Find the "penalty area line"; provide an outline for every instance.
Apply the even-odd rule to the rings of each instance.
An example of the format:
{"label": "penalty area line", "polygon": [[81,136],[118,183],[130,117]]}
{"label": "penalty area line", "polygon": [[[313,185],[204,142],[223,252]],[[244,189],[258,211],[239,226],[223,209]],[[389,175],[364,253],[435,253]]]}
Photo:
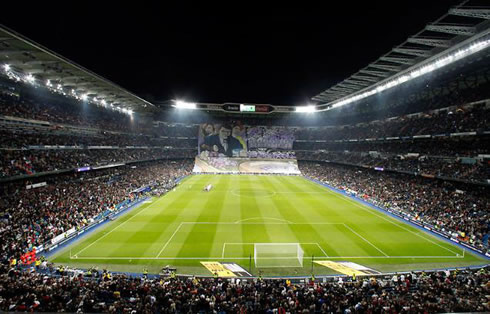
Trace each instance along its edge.
{"label": "penalty area line", "polygon": [[131,220],[143,212],[150,208],[156,204],[158,204],[158,200],[155,200],[154,202],[145,208],[141,209],[140,211],[129,218],[125,221],[121,223],[111,230],[95,240],[82,249],[76,253],[75,254],[74,256],[76,256],[89,248],[96,243],[110,234],[117,229]]}
{"label": "penalty area line", "polygon": [[373,247],[378,251],[384,255],[385,257],[389,257],[389,255],[388,255],[383,251],[369,241],[354,230],[351,227],[344,223],[343,225],[353,233],[359,237],[367,243]]}
{"label": "penalty area line", "polygon": [[156,255],[157,259],[162,253],[165,249],[176,234],[180,229],[183,223],[180,223],[179,225],[171,236],[159,252],[157,256]]}
{"label": "penalty area line", "polygon": [[353,200],[349,197],[333,190],[329,189],[330,194],[334,195],[336,197],[344,200],[351,203],[357,207],[365,211],[386,221],[423,239],[429,242],[458,256],[461,254],[452,250],[434,241],[430,237],[436,237],[435,235],[420,231],[418,232],[413,231],[404,226],[406,223],[398,220],[390,216],[386,213],[377,213],[377,210]]}

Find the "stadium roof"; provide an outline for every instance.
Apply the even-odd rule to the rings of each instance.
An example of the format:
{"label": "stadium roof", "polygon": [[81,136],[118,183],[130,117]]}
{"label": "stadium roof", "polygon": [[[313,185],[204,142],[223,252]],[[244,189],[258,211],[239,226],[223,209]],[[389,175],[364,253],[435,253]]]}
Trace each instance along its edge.
{"label": "stadium roof", "polygon": [[18,79],[24,77],[48,86],[52,86],[54,90],[79,98],[128,112],[137,111],[148,111],[156,106],[116,84],[69,60],[25,37],[5,27],[0,25],[0,62],[3,66],[8,68],[12,75]]}
{"label": "stadium roof", "polygon": [[324,110],[358,100],[347,101],[350,97],[359,96],[367,91],[375,89],[414,70],[437,60],[465,46],[480,40],[488,40],[490,36],[490,6],[470,6],[467,0],[459,5],[452,8],[443,16],[416,34],[408,38],[407,40],[348,78],[313,97],[312,100],[320,102],[318,109]]}

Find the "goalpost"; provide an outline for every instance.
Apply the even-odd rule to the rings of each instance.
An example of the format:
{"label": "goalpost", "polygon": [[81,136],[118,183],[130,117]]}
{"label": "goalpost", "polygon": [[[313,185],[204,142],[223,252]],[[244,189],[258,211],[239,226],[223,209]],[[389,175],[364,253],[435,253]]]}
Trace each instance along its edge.
{"label": "goalpost", "polygon": [[255,267],[261,268],[274,267],[303,267],[303,263],[304,251],[299,243],[254,243],[254,257]]}

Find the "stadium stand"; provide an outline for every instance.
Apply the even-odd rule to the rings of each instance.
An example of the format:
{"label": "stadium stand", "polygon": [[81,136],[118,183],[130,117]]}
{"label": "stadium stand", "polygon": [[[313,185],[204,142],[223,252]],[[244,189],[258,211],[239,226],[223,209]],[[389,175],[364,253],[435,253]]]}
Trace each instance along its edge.
{"label": "stadium stand", "polygon": [[191,162],[187,159],[162,162],[151,162],[140,164],[136,167],[129,166],[50,177],[28,182],[30,185],[42,182],[46,185],[37,188],[25,189],[26,182],[16,182],[2,185],[0,208],[2,215],[0,226],[2,243],[2,262],[6,264],[11,257],[18,257],[30,248],[45,244],[58,235],[72,228],[79,229],[91,224],[96,220],[98,215],[107,210],[114,210],[116,206],[127,200],[133,201],[146,193],[133,193],[137,189],[151,185],[154,191],[160,195],[171,189],[176,184],[175,179],[189,174],[192,167]]}
{"label": "stadium stand", "polygon": [[[144,270],[144,277],[91,269],[65,268],[42,259],[31,265],[21,261],[27,252],[53,249],[75,231],[86,230],[153,196],[161,196],[172,191],[182,177],[192,174],[195,158],[205,146],[204,157],[218,157],[208,163],[214,170],[237,164],[231,157],[246,159],[271,159],[275,164],[266,164],[263,168],[246,165],[240,169],[276,171],[289,162],[298,166],[302,175],[418,224],[485,256],[489,256],[490,210],[490,92],[488,74],[478,72],[479,63],[475,61],[434,77],[433,87],[421,86],[431,96],[419,97],[409,104],[399,101],[388,101],[378,108],[373,104],[331,112],[318,112],[316,118],[289,115],[233,116],[220,112],[175,117],[167,107],[160,112],[129,115],[106,106],[84,103],[51,90],[40,94],[40,87],[30,88],[26,82],[12,81],[12,73],[0,73],[0,311],[150,313],[257,313],[413,313],[467,311],[490,311],[490,278],[488,265],[451,271],[434,270],[379,274],[354,278],[346,276],[326,276],[310,281],[298,276],[291,279],[248,277],[230,279],[148,275],[148,270]],[[461,87],[456,80],[464,78],[464,70],[479,77],[477,85]],[[225,141],[220,142],[218,126],[229,126]],[[205,182],[208,196],[221,191],[209,182]],[[432,90],[450,85],[448,91],[437,94]],[[264,198],[271,198],[277,192],[261,191]],[[245,198],[258,192],[251,189],[244,192]],[[229,192],[238,198],[242,195],[236,189]],[[235,153],[230,148],[232,140],[236,143]],[[114,89],[129,97],[125,90]],[[455,85],[448,77],[455,77]]]}
{"label": "stadium stand", "polygon": [[[317,180],[339,189],[348,191],[375,205],[396,210],[407,214],[429,224],[444,233],[476,246],[484,250],[488,250],[489,214],[490,202],[487,186],[474,186],[470,187],[455,182],[418,177],[400,173],[389,172],[350,166],[304,161],[299,164],[303,174]],[[485,244],[482,240],[486,236]]]}
{"label": "stadium stand", "polygon": [[[89,277],[75,270],[63,270],[64,275],[51,275],[48,269],[39,273],[20,272],[14,269],[7,271],[3,268],[0,277],[0,285],[5,288],[0,291],[0,310],[6,311],[67,312],[190,313],[430,313],[453,312],[481,312],[488,311],[488,301],[484,295],[488,294],[490,276],[487,269],[437,272],[415,272],[358,278],[354,281],[343,279],[331,279],[327,282],[292,283],[284,280],[235,280],[184,278],[157,278],[148,280],[103,272]],[[51,269],[51,273],[55,273],[53,266],[46,263],[41,268]]]}

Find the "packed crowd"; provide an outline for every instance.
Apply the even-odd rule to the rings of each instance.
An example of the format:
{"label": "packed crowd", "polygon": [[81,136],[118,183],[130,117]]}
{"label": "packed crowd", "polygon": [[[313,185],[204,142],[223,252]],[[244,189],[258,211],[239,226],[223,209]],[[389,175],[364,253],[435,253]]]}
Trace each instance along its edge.
{"label": "packed crowd", "polygon": [[19,272],[12,268],[9,272],[2,271],[0,277],[0,310],[22,312],[99,312],[122,313],[381,313],[429,313],[452,312],[479,312],[490,311],[488,295],[490,291],[490,276],[487,269],[473,270],[411,273],[388,276],[357,278],[353,281],[340,278],[322,282],[311,280],[306,283],[293,283],[284,280],[240,279],[231,280],[196,278],[167,278],[145,279],[111,274],[105,272],[95,278],[87,278],[82,274],[65,275],[54,277],[39,273]]}
{"label": "packed crowd", "polygon": [[429,156],[417,154],[401,154],[369,152],[341,152],[337,151],[331,152],[321,152],[299,151],[295,154],[299,160],[313,160],[328,161],[343,164],[350,164],[375,168],[380,168],[440,177],[445,178],[462,180],[470,182],[483,183],[488,183],[490,179],[490,161],[486,159],[446,157]]}
{"label": "packed crowd", "polygon": [[305,140],[326,139],[331,140],[390,137],[404,136],[444,134],[462,132],[475,132],[488,131],[490,127],[489,113],[489,109],[484,103],[467,108],[448,109],[435,112],[425,112],[412,116],[403,116],[380,121],[375,121],[368,123],[338,127],[310,128],[297,130],[295,135],[297,139]]}
{"label": "packed crowd", "polygon": [[128,131],[124,126],[130,126],[134,131],[139,130],[144,126],[134,125],[131,120],[131,117],[126,114],[92,105],[90,105],[90,110],[88,110],[87,105],[75,100],[54,95],[45,99],[34,99],[28,95],[14,96],[4,93],[0,93],[0,115],[17,117],[26,119],[39,120],[64,124],[75,125],[118,131]]}
{"label": "packed crowd", "polygon": [[[115,206],[123,201],[137,196],[133,191],[145,186],[152,185],[161,190],[169,190],[175,183],[175,179],[189,174],[192,168],[192,162],[188,160],[168,160],[82,173],[78,173],[60,176],[39,178],[38,181],[3,184],[0,190],[0,257],[2,263],[8,263],[10,258],[19,256],[29,248],[43,244],[49,240],[73,227],[79,228],[91,223],[92,219],[100,213]],[[27,189],[27,184],[45,182],[44,186]]]}
{"label": "packed crowd", "polygon": [[5,177],[20,175],[29,175],[41,172],[72,169],[89,166],[97,166],[113,164],[122,162],[187,157],[195,154],[183,149],[173,150],[167,150],[161,148],[157,149],[92,149],[70,150],[3,150],[2,153],[0,176]]}
{"label": "packed crowd", "polygon": [[336,165],[316,162],[304,161],[299,163],[300,169],[304,175],[328,184],[339,189],[352,191],[358,196],[376,205],[401,211],[433,226],[440,231],[460,239],[485,251],[489,249],[488,238],[490,230],[490,188],[486,186],[470,186],[453,182],[416,177],[412,175],[365,169],[357,167]]}
{"label": "packed crowd", "polygon": [[417,153],[422,155],[435,156],[462,157],[475,157],[481,154],[490,154],[490,136],[485,136],[446,137],[436,139],[396,140],[389,140],[362,142],[337,142],[295,141],[293,149],[298,150],[316,151],[320,150],[333,151],[366,152],[374,151],[385,153],[396,153],[400,154],[407,153]]}
{"label": "packed crowd", "polygon": [[93,167],[135,161],[177,158],[190,158],[195,156],[196,152],[192,149],[175,149],[154,148],[150,149],[80,149],[16,150],[1,150],[0,167],[0,178],[21,175],[31,175],[37,173],[61,170],[75,169],[88,166]]}
{"label": "packed crowd", "polygon": [[134,134],[108,133],[104,131],[93,133],[70,132],[61,130],[41,130],[43,131],[14,129],[0,130],[0,148],[26,148],[34,146],[52,146],[56,145],[67,146],[117,146],[121,147],[130,146],[137,146],[160,147],[169,146],[183,148],[192,148],[196,147],[196,137],[186,139],[184,138],[165,138],[148,135]]}

